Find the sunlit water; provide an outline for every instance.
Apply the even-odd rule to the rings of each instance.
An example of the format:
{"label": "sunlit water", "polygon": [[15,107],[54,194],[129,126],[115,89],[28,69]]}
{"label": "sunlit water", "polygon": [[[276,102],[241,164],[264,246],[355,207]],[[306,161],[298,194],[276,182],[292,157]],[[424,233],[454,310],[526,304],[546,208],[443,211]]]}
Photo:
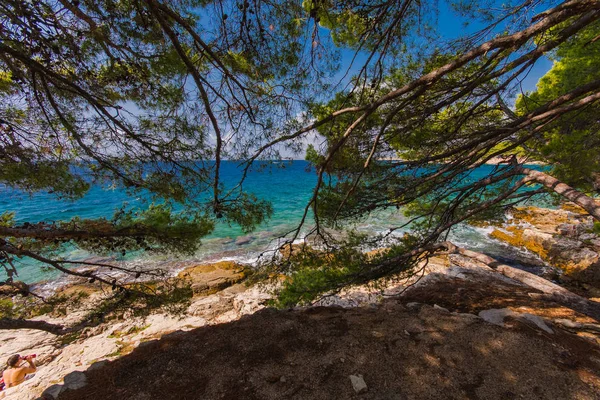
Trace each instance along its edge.
{"label": "sunlit water", "polygon": [[[248,176],[243,188],[259,197],[270,201],[274,208],[273,216],[251,233],[246,235],[238,227],[219,223],[213,233],[203,239],[199,250],[195,255],[183,257],[170,254],[151,255],[140,252],[128,254],[124,257],[118,256],[105,256],[101,258],[78,249],[68,249],[61,255],[70,259],[83,260],[92,258],[107,261],[117,260],[130,267],[162,267],[177,270],[193,262],[228,260],[251,263],[263,252],[277,247],[278,238],[297,227],[316,182],[316,174],[305,161],[271,163],[271,168],[252,172]],[[94,187],[82,198],[76,201],[59,200],[53,195],[46,193],[26,194],[6,188],[0,188],[0,212],[15,211],[18,223],[67,220],[75,216],[83,218],[110,217],[125,201],[132,207],[144,204],[144,198],[128,196],[123,190]],[[451,230],[449,239],[459,245],[486,253],[522,267],[538,263],[534,256],[511,248],[489,237],[489,230],[462,224]],[[407,221],[401,210],[378,213],[358,223],[356,230],[366,233],[385,233],[390,227],[403,225]],[[52,286],[64,280],[57,271],[44,269],[31,261],[17,260],[19,279],[29,283],[44,281],[49,282],[46,286]],[[237,164],[224,161],[222,169],[224,183],[234,184],[239,176]],[[483,175],[491,170],[492,166],[484,166],[477,172]],[[402,236],[406,228],[394,233]],[[308,231],[309,225],[301,231]]]}

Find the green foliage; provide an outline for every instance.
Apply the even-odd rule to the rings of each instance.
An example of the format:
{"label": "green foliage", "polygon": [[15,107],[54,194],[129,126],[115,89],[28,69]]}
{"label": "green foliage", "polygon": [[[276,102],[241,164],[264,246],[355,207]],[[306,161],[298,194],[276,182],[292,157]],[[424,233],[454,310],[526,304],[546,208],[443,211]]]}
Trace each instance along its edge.
{"label": "green foliage", "polygon": [[366,237],[353,232],[341,246],[334,250],[324,251],[315,250],[305,246],[299,250],[292,251],[291,256],[283,258],[283,264],[278,267],[278,271],[288,271],[289,275],[283,282],[283,287],[277,292],[277,297],[271,304],[277,307],[284,308],[300,304],[309,304],[328,294],[335,293],[344,288],[367,281],[371,282],[375,288],[384,286],[387,281],[401,277],[408,277],[417,260],[406,256],[406,251],[415,243],[416,237],[407,235],[390,247],[374,253],[366,253],[359,247],[364,241]]}
{"label": "green foliage", "polygon": [[148,328],[151,325],[144,325],[142,326],[134,326],[130,327],[127,331],[122,331],[116,330],[111,334],[107,337],[112,338],[119,338],[130,335],[139,333],[140,332]]}
{"label": "green foliage", "polygon": [[[570,184],[588,191],[594,188],[595,175],[600,171],[600,127],[597,116],[599,109],[597,103],[583,109],[563,115],[546,130],[543,135],[531,141],[528,145],[535,149],[542,160],[553,166],[553,175]],[[600,34],[600,23],[596,22],[578,33],[557,48],[551,55],[553,66],[538,82],[536,90],[518,97],[516,104],[518,113],[522,113],[539,106],[581,86],[600,79],[600,42],[595,40]]]}
{"label": "green foliage", "polygon": [[233,221],[239,225],[244,232],[250,232],[256,225],[272,216],[273,208],[271,204],[266,201],[257,199],[257,197],[250,193],[243,193],[237,200],[239,204],[225,203],[219,204],[218,211],[228,220]]}
{"label": "green foliage", "polygon": [[[188,254],[194,253],[200,244],[200,239],[214,229],[214,221],[201,214],[192,214],[185,212],[174,213],[171,206],[166,204],[151,204],[146,210],[122,209],[117,211],[111,220],[102,218],[91,220],[76,217],[68,221],[60,222],[54,226],[65,234],[56,236],[50,240],[39,239],[34,245],[39,248],[58,243],[71,243],[97,253],[120,253],[132,250],[139,250],[183,253]],[[72,232],[83,232],[82,236]],[[34,246],[33,242],[28,246]]]}
{"label": "green foliage", "polygon": [[67,310],[81,306],[84,299],[90,296],[84,292],[78,292],[71,295],[56,295],[43,300],[37,297],[19,295],[12,298],[0,298],[0,318],[21,319],[25,319],[50,314],[56,316],[66,316]]}
{"label": "green foliage", "polygon": [[[247,154],[253,147],[252,138],[217,150],[213,141],[219,131],[242,138],[248,126],[267,137],[276,129],[272,114],[288,112],[288,96],[302,100],[307,75],[302,43],[298,40],[307,22],[301,18],[303,11],[297,2],[285,1],[283,6],[250,7],[248,2],[241,3],[227,16],[212,7],[213,1],[173,2],[99,2],[84,0],[65,8],[44,0],[36,3],[11,2],[0,4],[0,25],[5,27],[0,34],[0,135],[0,183],[31,193],[45,191],[71,199],[81,198],[93,184],[123,189],[132,195],[150,197],[157,204],[177,204],[183,213],[173,214],[170,207],[152,205],[145,211],[121,212],[118,219],[80,220],[43,224],[43,228],[90,230],[92,239],[56,237],[49,241],[7,238],[27,250],[40,250],[45,243],[51,251],[66,241],[91,249],[105,247],[112,251],[146,248],[193,252],[200,238],[212,231],[214,218],[222,218],[248,232],[271,215],[272,207],[266,202],[238,189],[225,192],[222,188],[218,160]],[[231,25],[245,27],[239,37]],[[205,18],[213,12],[217,18]]]}
{"label": "green foliage", "polygon": [[13,302],[10,298],[0,298],[0,318],[13,318],[15,313],[14,306],[15,308],[15,306]]}
{"label": "green foliage", "polygon": [[14,224],[15,213],[10,211],[6,211],[1,214],[0,215],[0,226],[6,227],[11,226]]}
{"label": "green foliage", "polygon": [[128,285],[127,289],[118,289],[113,291],[113,295],[104,299],[91,310],[84,319],[92,323],[101,323],[109,319],[117,318],[121,318],[125,315],[138,317],[139,316],[148,316],[152,311],[161,310],[176,315],[182,315],[189,307],[193,292],[188,282],[178,279],[153,282],[136,283]]}
{"label": "green foliage", "polygon": [[372,19],[363,14],[360,14],[351,9],[335,9],[333,3],[328,1],[304,0],[302,4],[303,9],[318,22],[320,26],[331,31],[331,36],[335,45],[354,47],[358,45],[361,39],[367,32]]}

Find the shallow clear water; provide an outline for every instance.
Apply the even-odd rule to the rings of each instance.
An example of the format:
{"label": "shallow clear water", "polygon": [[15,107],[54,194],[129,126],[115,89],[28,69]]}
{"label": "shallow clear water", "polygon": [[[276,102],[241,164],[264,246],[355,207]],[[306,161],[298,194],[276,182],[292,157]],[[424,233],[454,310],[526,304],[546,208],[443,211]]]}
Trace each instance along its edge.
{"label": "shallow clear water", "polygon": [[[275,210],[272,218],[259,226],[254,232],[245,236],[238,227],[218,222],[215,231],[202,240],[202,245],[195,255],[184,260],[171,255],[150,255],[139,252],[116,258],[132,266],[161,266],[171,268],[179,268],[191,259],[195,261],[214,261],[228,259],[250,262],[262,251],[276,246],[276,239],[297,226],[317,180],[314,170],[308,171],[308,162],[302,161],[272,163],[272,168],[249,173],[243,188],[260,198],[271,201]],[[86,218],[109,217],[126,201],[132,208],[145,202],[143,197],[131,197],[124,190],[103,188],[95,186],[83,198],[76,201],[59,200],[51,194],[41,193],[30,195],[7,188],[0,188],[0,212],[15,211],[17,222],[31,222],[67,220],[75,216]],[[466,225],[459,225],[452,230],[449,238],[458,244],[507,259],[520,260],[525,264],[531,256],[511,249],[488,237],[486,230]],[[406,221],[402,213],[395,210],[378,214],[360,222],[356,227],[359,231],[368,233],[385,232],[391,226],[398,226]],[[59,278],[59,272],[52,271],[43,272],[38,264],[18,260],[19,279],[29,283]],[[235,162],[223,162],[222,179],[225,183],[235,184],[240,172]],[[71,259],[82,260],[94,256],[81,250],[68,248],[65,255]],[[476,174],[486,174],[494,166],[483,166]],[[244,240],[235,241],[244,236]]]}

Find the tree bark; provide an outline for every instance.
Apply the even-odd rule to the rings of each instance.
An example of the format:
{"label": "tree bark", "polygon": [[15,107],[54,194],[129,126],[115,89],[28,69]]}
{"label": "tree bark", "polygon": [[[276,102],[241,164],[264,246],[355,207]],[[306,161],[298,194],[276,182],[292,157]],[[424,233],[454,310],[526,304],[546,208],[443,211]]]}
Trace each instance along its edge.
{"label": "tree bark", "polygon": [[519,171],[536,182],[568,199],[581,207],[595,219],[600,222],[600,205],[591,197],[562,182],[555,178],[541,171],[533,170],[528,168],[520,167]]}
{"label": "tree bark", "polygon": [[590,317],[600,322],[600,303],[591,301],[545,279],[531,273],[504,264],[487,255],[459,247],[449,242],[446,242],[442,245],[451,253],[458,254],[478,261],[507,277],[527,285],[542,292],[542,298],[546,300],[553,301]]}
{"label": "tree bark", "polygon": [[4,330],[17,329],[32,329],[45,331],[55,335],[61,335],[66,333],[70,331],[70,330],[61,325],[48,323],[49,322],[42,321],[28,320],[22,319],[0,318],[0,329]]}

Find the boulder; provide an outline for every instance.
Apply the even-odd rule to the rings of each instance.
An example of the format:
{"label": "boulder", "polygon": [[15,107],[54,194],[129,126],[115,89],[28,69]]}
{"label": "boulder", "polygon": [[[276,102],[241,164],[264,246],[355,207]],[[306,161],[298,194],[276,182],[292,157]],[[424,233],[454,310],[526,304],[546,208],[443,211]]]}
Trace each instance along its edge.
{"label": "boulder", "polygon": [[63,385],[58,384],[54,384],[43,391],[39,400],[43,399],[44,400],[53,400],[58,399],[58,397],[60,393],[63,389]]}
{"label": "boulder", "polygon": [[524,319],[532,323],[538,327],[540,329],[546,332],[547,333],[554,334],[553,330],[549,327],[541,317],[536,315],[527,313],[524,313],[519,315],[519,319],[520,318]]}
{"label": "boulder", "polygon": [[0,284],[0,296],[6,296],[10,297],[15,296],[19,294],[25,295],[29,294],[29,286],[25,283],[21,281],[15,281],[13,282]]}
{"label": "boulder", "polygon": [[506,317],[510,317],[528,323],[532,324],[544,331],[551,334],[554,332],[552,330],[541,317],[528,313],[519,313],[507,308],[501,309],[492,309],[484,310],[479,313],[479,317],[489,323],[500,326],[505,327],[504,320]]}
{"label": "boulder", "polygon": [[194,294],[208,294],[220,291],[233,285],[239,283],[247,276],[249,272],[243,265],[228,261],[217,262],[219,263],[207,264],[202,264],[189,267],[179,273],[178,277],[189,281]]}
{"label": "boulder", "polygon": [[507,308],[501,309],[491,309],[482,311],[478,314],[480,318],[489,323],[500,326],[505,327],[504,320],[507,317],[513,317],[517,314],[515,312]]}
{"label": "boulder", "polygon": [[87,385],[87,378],[83,372],[78,371],[74,371],[64,376],[64,389],[70,389],[74,390],[79,389]]}

